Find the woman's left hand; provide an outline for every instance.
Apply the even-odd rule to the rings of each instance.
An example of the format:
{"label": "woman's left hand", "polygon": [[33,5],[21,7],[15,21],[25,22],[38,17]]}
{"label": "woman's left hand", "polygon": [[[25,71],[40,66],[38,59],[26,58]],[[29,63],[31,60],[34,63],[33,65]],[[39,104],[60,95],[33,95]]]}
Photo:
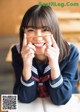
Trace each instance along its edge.
{"label": "woman's left hand", "polygon": [[52,68],[53,65],[56,66],[54,65],[58,63],[59,55],[59,49],[57,44],[55,40],[54,39],[53,35],[49,36],[51,37],[52,45],[52,46],[47,43],[46,44],[45,54],[48,58],[49,60],[49,64]]}
{"label": "woman's left hand", "polygon": [[[55,40],[54,39],[53,35],[51,35],[52,46],[47,43],[46,44],[45,55],[48,57],[49,63],[51,70],[52,79],[56,79],[60,74],[59,63],[58,65],[59,55],[59,49],[57,44]],[[54,73],[54,77],[53,75]]]}

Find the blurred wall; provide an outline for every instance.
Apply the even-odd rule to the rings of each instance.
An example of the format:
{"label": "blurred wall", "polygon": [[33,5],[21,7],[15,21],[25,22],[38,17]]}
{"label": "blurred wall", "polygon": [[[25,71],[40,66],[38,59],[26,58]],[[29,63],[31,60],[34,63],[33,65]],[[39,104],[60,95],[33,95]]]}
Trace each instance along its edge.
{"label": "blurred wall", "polygon": [[[80,0],[0,0],[0,36],[11,35],[17,35],[19,30],[19,26],[23,15],[28,8],[35,4],[38,4],[40,2],[44,3],[48,2],[46,3],[51,2],[62,2],[60,3],[65,2],[63,3],[70,2],[75,2],[79,3],[79,5],[80,5],[79,1],[80,3]],[[61,8],[63,7],[56,6],[52,6],[52,8],[56,9],[54,10],[58,10],[67,11],[65,10],[69,11],[78,12],[76,11],[80,12],[80,6],[79,6],[74,7],[76,6],[69,6],[68,8],[68,6]]]}

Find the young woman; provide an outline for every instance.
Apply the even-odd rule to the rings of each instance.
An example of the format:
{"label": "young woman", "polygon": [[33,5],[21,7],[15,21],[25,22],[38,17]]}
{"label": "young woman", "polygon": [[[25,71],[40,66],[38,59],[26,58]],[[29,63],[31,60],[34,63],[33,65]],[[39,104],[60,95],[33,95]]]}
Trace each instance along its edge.
{"label": "young woman", "polygon": [[14,94],[18,94],[18,97],[21,102],[29,103],[36,99],[38,97],[45,97],[50,96],[51,99],[53,103],[57,105],[61,105],[67,103],[69,100],[72,94],[73,93],[77,91],[76,82],[77,84],[78,78],[78,62],[79,54],[77,49],[74,45],[70,44],[67,43],[62,37],[57,18],[53,10],[48,6],[40,6],[36,5],[32,7],[25,13],[20,28],[20,45],[17,45],[12,48],[12,63],[14,68],[16,80],[13,91]]}

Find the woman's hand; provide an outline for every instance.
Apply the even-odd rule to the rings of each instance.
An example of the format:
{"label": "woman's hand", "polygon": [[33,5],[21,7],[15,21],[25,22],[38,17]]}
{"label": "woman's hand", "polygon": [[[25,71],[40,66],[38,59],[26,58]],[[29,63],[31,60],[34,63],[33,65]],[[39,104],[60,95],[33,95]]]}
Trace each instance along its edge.
{"label": "woman's hand", "polygon": [[21,53],[23,60],[24,65],[27,66],[31,67],[32,65],[32,61],[34,57],[34,54],[36,50],[34,44],[33,46],[31,42],[30,41],[27,45],[27,38],[26,34],[24,34],[23,45],[22,46]]}
{"label": "woman's hand", "polygon": [[31,73],[32,61],[35,55],[34,56],[35,50],[36,52],[35,45],[34,47],[30,41],[27,45],[27,36],[28,35],[24,34],[23,45],[22,46],[21,53],[23,61],[23,74],[25,79],[27,80],[31,77]]}
{"label": "woman's hand", "polygon": [[54,39],[53,35],[51,35],[52,45],[51,47],[47,42],[46,44],[45,55],[48,57],[49,63],[51,70],[51,75],[53,80],[57,78],[60,74],[59,63],[58,65],[59,53],[59,49],[55,40]]}

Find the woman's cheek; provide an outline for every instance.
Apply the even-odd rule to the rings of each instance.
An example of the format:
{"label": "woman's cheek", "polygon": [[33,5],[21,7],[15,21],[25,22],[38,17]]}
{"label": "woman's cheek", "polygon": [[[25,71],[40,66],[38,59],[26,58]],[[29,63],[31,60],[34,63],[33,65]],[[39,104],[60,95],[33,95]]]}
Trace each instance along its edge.
{"label": "woman's cheek", "polygon": [[32,44],[32,38],[31,37],[27,37],[27,41],[28,43],[31,42]]}
{"label": "woman's cheek", "polygon": [[46,37],[44,38],[45,42],[46,43],[50,45],[52,45],[52,42],[50,37]]}

